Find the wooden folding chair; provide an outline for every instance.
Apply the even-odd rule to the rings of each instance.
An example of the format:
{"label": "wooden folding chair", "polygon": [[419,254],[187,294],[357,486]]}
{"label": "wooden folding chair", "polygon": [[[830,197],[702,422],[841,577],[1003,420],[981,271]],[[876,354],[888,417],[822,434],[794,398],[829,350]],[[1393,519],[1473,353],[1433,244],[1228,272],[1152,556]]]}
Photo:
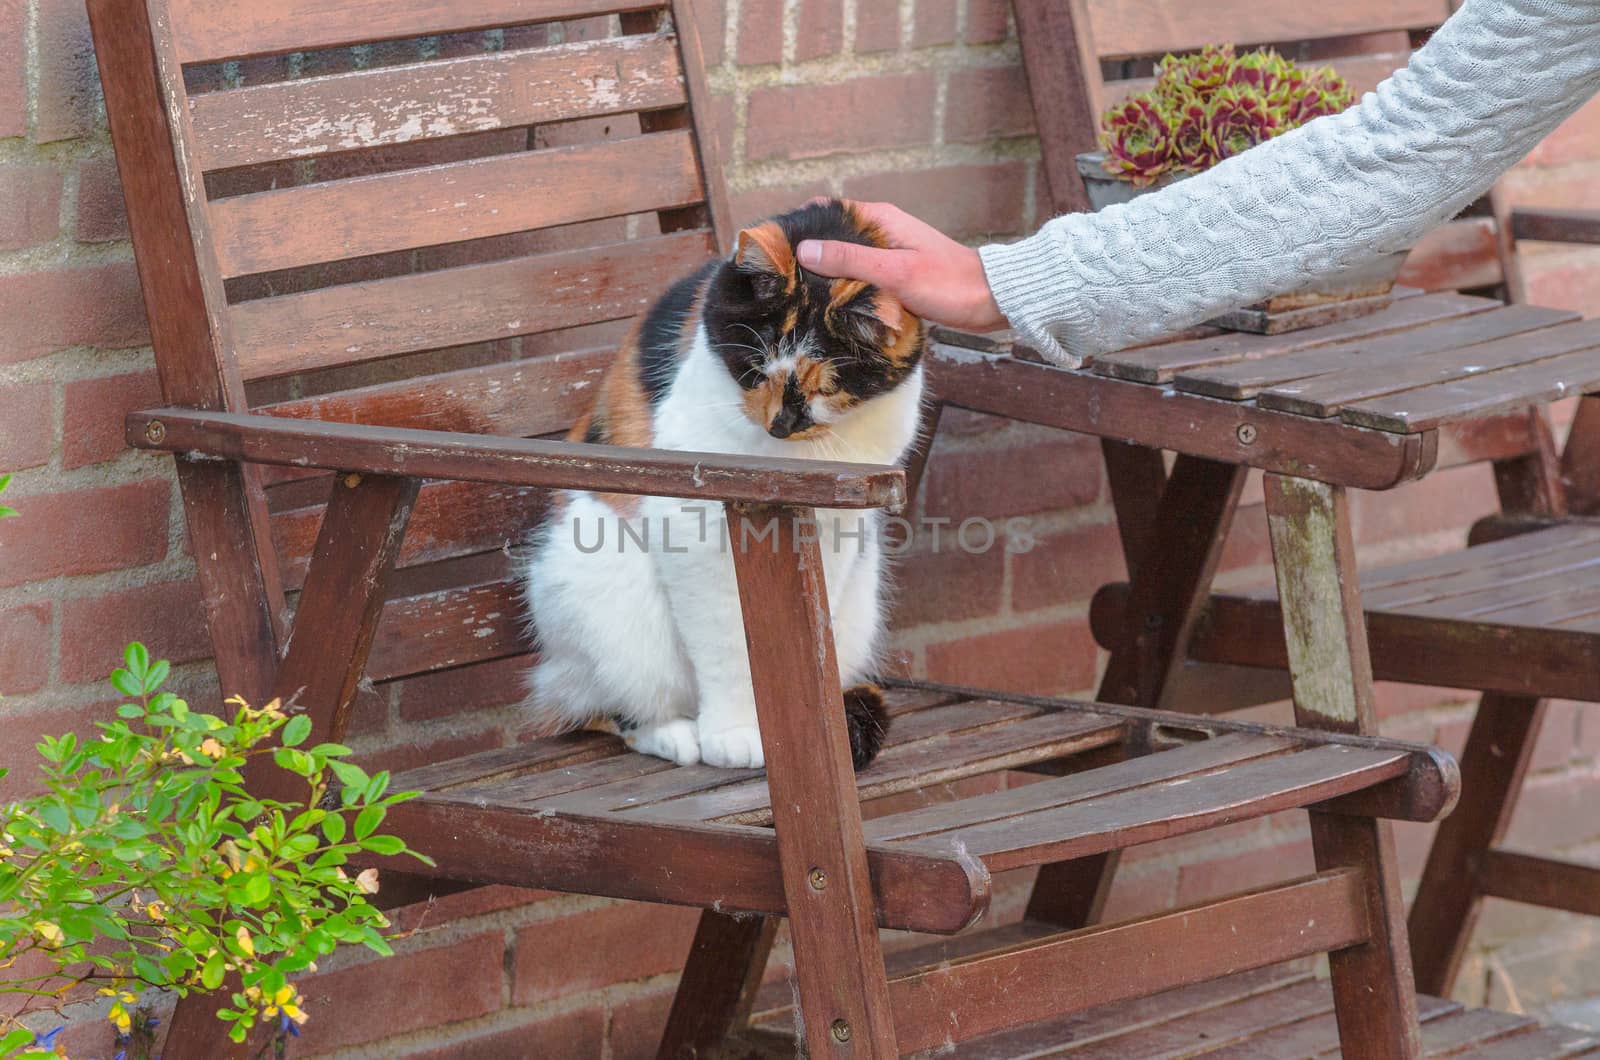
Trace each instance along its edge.
{"label": "wooden folding chair", "polygon": [[[796,529],[811,509],[893,507],[905,499],[898,468],[646,451],[547,440],[579,416],[621,327],[674,277],[731,242],[689,2],[621,4],[615,0],[390,0],[91,0],[90,14],[166,405],[127,418],[132,445],[173,452],[222,687],[256,701],[293,696],[315,720],[314,739],[340,739],[362,684],[449,672],[433,695],[482,694],[485,663],[525,657],[513,576],[502,549],[532,524],[550,488],[710,499],[777,531],[771,547],[734,551],[769,773],[672,766],[593,733],[537,740],[419,766],[393,781],[425,794],[392,810],[386,826],[439,863],[431,879],[404,875],[413,862],[386,863],[386,903],[473,884],[502,883],[695,906],[705,909],[662,1055],[704,1055],[743,1020],[778,917],[790,919],[805,1043],[812,1055],[889,1057],[1059,1013],[1324,951],[1340,955],[1339,1027],[1368,1057],[1417,1056],[1417,1021],[1391,859],[1359,837],[1384,836],[1374,818],[1435,819],[1455,798],[1454,763],[1433,749],[1345,733],[1276,729],[1114,707],[918,687],[893,692],[890,743],[870,769],[853,776],[816,544]],[[1313,807],[1333,837],[1315,876],[1102,929],[1042,933],[1019,946],[886,976],[878,926],[952,934],[982,917],[995,871],[1107,851],[1295,807]],[[1019,767],[1059,773],[1030,785],[862,821],[860,801]],[[208,997],[180,1003],[163,1055],[170,1060],[243,1056],[223,1041]],[[609,36],[563,44],[550,22],[617,12]],[[496,51],[448,35],[494,28]],[[353,66],[348,46],[385,41]]]}
{"label": "wooden folding chair", "polygon": [[[1463,802],[1437,833],[1409,921],[1419,991],[1448,996],[1460,968],[1483,897],[1488,895],[1600,916],[1600,869],[1500,849],[1549,698],[1600,700],[1600,528],[1573,515],[1600,513],[1600,400],[1585,398],[1560,461],[1543,411],[1487,416],[1457,427],[1441,442],[1438,465],[1492,462],[1502,511],[1474,528],[1471,548],[1444,557],[1361,572],[1375,677],[1484,691],[1462,760]],[[1015,0],[1018,25],[1053,205],[1060,213],[1088,208],[1074,156],[1096,148],[1096,121],[1102,105],[1139,89],[1151,55],[1224,40],[1285,46],[1286,53],[1331,63],[1361,90],[1404,63],[1412,44],[1452,10],[1444,0],[1344,4],[1318,9],[1312,24],[1279,5],[1162,4],[1163,17],[1115,0]],[[1130,379],[1165,375],[1174,388],[1312,416],[1335,417],[1365,397],[1406,389],[1399,361],[1449,354],[1448,348],[1382,349],[1383,324],[1360,336],[1356,321],[1342,346],[1306,333],[1298,353],[1293,335],[1276,344],[1210,344],[1197,328],[1193,356],[1135,351],[1102,359],[1099,370]],[[1200,584],[1194,610],[1163,659],[1144,659],[1160,680],[1101,686],[1100,698],[1207,709],[1285,698],[1288,684],[1236,671],[1219,676],[1215,666],[1282,667],[1287,659],[1275,593],[1222,594],[1199,606],[1208,586]],[[1516,249],[1518,239],[1600,244],[1600,212],[1510,208],[1499,188],[1466,215],[1425,238],[1408,263],[1403,279],[1432,291],[1492,290],[1513,302],[1526,302]],[[1582,346],[1540,331],[1572,318],[1551,311],[1440,304],[1439,312],[1468,311],[1459,340],[1468,361],[1493,353],[1492,343],[1557,341],[1549,356]],[[1154,453],[1108,447],[1120,523],[1136,522],[1159,495],[1164,474]],[[1128,630],[1175,616],[1141,612],[1127,584],[1102,589],[1092,609],[1096,639],[1113,651],[1127,648]],[[1048,872],[1033,901],[1042,907],[1054,894],[1103,894],[1115,864]],[[1092,902],[1072,922],[1088,922],[1097,911]]]}

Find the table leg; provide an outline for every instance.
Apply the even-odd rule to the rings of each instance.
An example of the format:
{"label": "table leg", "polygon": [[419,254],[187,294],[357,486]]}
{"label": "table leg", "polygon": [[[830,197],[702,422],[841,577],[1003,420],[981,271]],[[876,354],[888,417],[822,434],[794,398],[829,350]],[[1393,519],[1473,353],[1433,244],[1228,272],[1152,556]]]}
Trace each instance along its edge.
{"label": "table leg", "polygon": [[[1371,667],[1358,586],[1348,497],[1344,487],[1267,474],[1265,496],[1298,725],[1321,730],[1377,735]],[[1354,865],[1363,869],[1371,938],[1365,943],[1329,954],[1340,1035],[1346,1055],[1382,1060],[1412,1060],[1422,1055],[1415,995],[1391,826],[1384,820],[1311,812],[1310,818],[1313,846],[1319,871]]]}
{"label": "table leg", "polygon": [[[1194,623],[1205,603],[1246,474],[1246,468],[1180,455],[1164,488],[1160,451],[1109,442],[1105,444],[1107,468],[1132,581],[1124,638],[1111,657],[1097,696],[1101,702],[1157,707],[1172,674],[1183,664]],[[1025,915],[1029,918],[1072,928],[1098,921],[1119,861],[1117,852],[1041,866]]]}

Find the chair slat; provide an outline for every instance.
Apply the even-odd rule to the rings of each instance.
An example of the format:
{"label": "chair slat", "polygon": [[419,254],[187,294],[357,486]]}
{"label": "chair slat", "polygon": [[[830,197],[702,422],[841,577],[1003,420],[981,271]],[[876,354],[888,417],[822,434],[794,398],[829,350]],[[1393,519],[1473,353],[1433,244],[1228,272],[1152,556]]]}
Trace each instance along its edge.
{"label": "chair slat", "polygon": [[902,842],[913,849],[939,849],[957,839],[994,872],[1027,865],[1065,860],[1195,831],[1317,801],[1369,787],[1383,779],[1402,775],[1408,770],[1409,756],[1397,750],[1327,746],[1248,762],[1221,773],[1114,793],[1086,802],[1041,810],[1021,816],[963,826],[968,800],[949,805],[948,820],[954,830]]}
{"label": "chair slat", "polygon": [[417,377],[264,406],[254,411],[294,418],[527,437],[567,430],[593,403],[593,394],[616,350],[610,346],[581,349],[507,363],[498,363]]}
{"label": "chair slat", "polygon": [[526,652],[519,586],[513,579],[392,599],[384,606],[367,672],[372,681],[382,681]]}
{"label": "chair slat", "polygon": [[954,819],[947,804],[925,807],[870,821],[865,826],[871,839],[894,840],[941,832],[982,823],[990,823],[1157,784],[1171,784],[1183,778],[1216,771],[1235,764],[1294,750],[1294,742],[1282,737],[1232,733],[1162,753],[1134,758],[1086,773],[1046,780],[1015,789],[977,796],[962,801],[960,817]]}
{"label": "chair slat", "polygon": [[[1088,0],[1097,54],[1104,58],[1129,57],[1199,49],[1222,38],[1244,45],[1346,36],[1400,29],[1433,27],[1443,22],[1451,12],[1447,0],[1355,0],[1327,5],[1257,3],[1252,0],[1218,0],[1200,5],[1189,0]],[[1226,26],[1226,36],[1219,38],[1219,27]]]}
{"label": "chair slat", "polygon": [[637,35],[355,71],[194,95],[188,105],[198,168],[208,171],[456,135],[677,106],[687,99],[674,39],[664,35]]}
{"label": "chair slat", "polygon": [[230,277],[483,238],[695,203],[703,198],[692,136],[687,130],[503,155],[221,199],[209,204],[220,270]]}
{"label": "chair slat", "polygon": [[714,246],[708,230],[689,231],[596,248],[555,253],[359,283],[237,304],[231,310],[239,369],[247,381],[422,351],[630,317],[642,311],[669,283],[705,260]]}
{"label": "chair slat", "polygon": [[333,47],[403,38],[472,31],[510,25],[570,19],[661,7],[660,0],[654,3],[625,0],[482,0],[468,5],[416,0],[199,0],[168,0],[167,6],[179,61],[188,64]]}

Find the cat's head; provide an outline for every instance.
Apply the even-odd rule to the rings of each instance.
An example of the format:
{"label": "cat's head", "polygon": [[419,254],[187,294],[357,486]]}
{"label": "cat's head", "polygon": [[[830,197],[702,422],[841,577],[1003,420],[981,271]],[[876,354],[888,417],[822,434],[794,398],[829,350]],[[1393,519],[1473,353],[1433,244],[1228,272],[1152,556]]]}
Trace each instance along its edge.
{"label": "cat's head", "polygon": [[704,322],[709,343],[742,389],[744,414],[774,437],[800,440],[821,434],[864,404],[893,390],[913,375],[923,349],[921,322],[889,294],[861,281],[823,277],[799,268],[794,250],[803,239],[837,240],[879,247],[887,245],[880,230],[847,203],[828,199],[785,213],[739,232],[732,258],[715,274],[705,295]]}

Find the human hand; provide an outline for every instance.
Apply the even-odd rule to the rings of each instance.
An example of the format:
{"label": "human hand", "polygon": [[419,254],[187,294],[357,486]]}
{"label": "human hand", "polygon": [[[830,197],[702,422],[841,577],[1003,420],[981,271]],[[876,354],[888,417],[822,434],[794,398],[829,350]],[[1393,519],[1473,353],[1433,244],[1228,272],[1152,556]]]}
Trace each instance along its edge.
{"label": "human hand", "polygon": [[879,226],[891,249],[879,249],[846,242],[809,240],[801,241],[796,251],[801,267],[820,275],[863,280],[894,295],[906,309],[931,322],[977,332],[998,330],[1008,326],[993,297],[978,252],[957,242],[890,203],[851,203],[861,216]]}

